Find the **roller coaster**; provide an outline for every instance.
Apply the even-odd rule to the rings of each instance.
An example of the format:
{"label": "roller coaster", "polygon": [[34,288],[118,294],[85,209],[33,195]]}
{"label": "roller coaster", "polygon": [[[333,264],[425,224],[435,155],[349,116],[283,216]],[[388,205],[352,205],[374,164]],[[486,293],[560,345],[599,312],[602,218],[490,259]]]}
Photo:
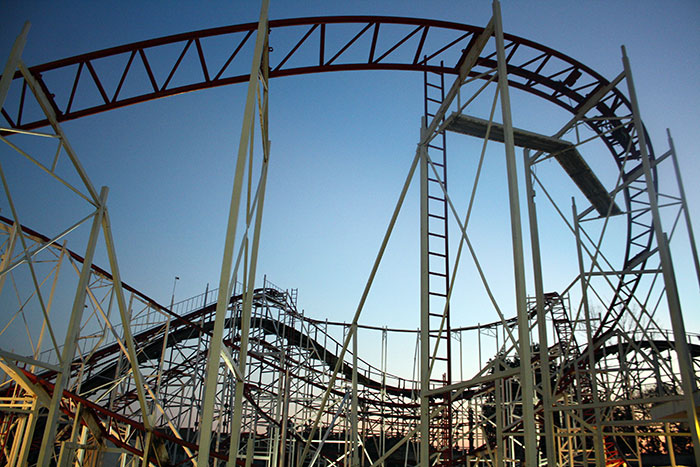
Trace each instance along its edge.
{"label": "roller coaster", "polygon": [[[700,366],[700,336],[685,331],[669,250],[680,220],[686,225],[697,267],[692,229],[672,138],[667,151],[656,155],[641,122],[628,59],[623,53],[623,71],[612,80],[550,48],[502,32],[498,2],[485,28],[425,19],[386,17],[322,17],[267,21],[265,1],[259,22],[192,32],[112,48],[27,68],[20,57],[27,29],[18,38],[0,82],[3,143],[84,202],[92,213],[45,235],[24,222],[33,208],[13,197],[1,168],[8,217],[0,216],[0,296],[3,306],[0,352],[0,465],[125,465],[405,466],[412,465],[523,466],[604,466],[697,465],[699,460],[697,371]],[[412,71],[423,74],[424,123],[416,153],[354,318],[346,322],[313,319],[299,309],[298,292],[255,277],[269,153],[267,103],[271,77],[348,70]],[[220,286],[178,303],[161,304],[121,279],[107,206],[107,189],[96,190],[61,127],[63,122],[154,99],[236,83],[249,83]],[[459,216],[447,188],[447,136],[482,141],[480,170],[487,142],[506,151],[516,306],[502,311],[466,229],[479,177],[477,170],[467,216]],[[363,325],[360,314],[407,191],[416,173],[420,184],[421,249],[420,330]],[[558,292],[543,289],[535,189],[550,206],[576,241],[577,276]],[[457,327],[453,321],[455,279],[463,248],[478,270],[474,280],[491,300],[497,317],[484,324]],[[509,88],[537,97],[571,114],[556,134],[543,135],[511,125]],[[551,160],[570,183],[569,193],[557,195],[534,169]],[[528,221],[521,222],[514,148],[523,148]],[[524,290],[523,225],[530,235],[535,290],[529,298]],[[33,156],[24,141],[49,137],[59,144],[48,160]],[[202,74],[185,83],[173,79],[188,53],[194,56]],[[222,63],[213,63],[206,39],[224,36],[232,46]],[[558,205],[572,192],[586,205],[567,217]],[[394,372],[386,362],[395,341],[408,364]],[[84,254],[67,243],[78,229],[90,226]],[[251,136],[258,130],[263,142],[255,151],[261,168],[255,185]],[[591,140],[613,156],[606,166],[591,156]],[[100,231],[109,265],[99,267],[94,260]],[[165,47],[181,51],[173,63],[154,58]],[[661,186],[659,172],[673,170],[675,186]],[[376,355],[364,354],[357,335],[375,344]],[[294,36],[296,41],[275,44],[272,57],[270,38]],[[667,233],[661,225],[671,210],[674,227]],[[136,67],[146,70],[144,82],[134,85]],[[100,92],[80,96],[86,80]],[[236,231],[240,210],[246,214],[244,232]],[[73,171],[71,176],[60,173],[59,157]],[[486,112],[470,107],[481,98],[487,101]],[[100,66],[118,56],[124,67]],[[247,72],[244,57],[253,55],[253,73]]]}

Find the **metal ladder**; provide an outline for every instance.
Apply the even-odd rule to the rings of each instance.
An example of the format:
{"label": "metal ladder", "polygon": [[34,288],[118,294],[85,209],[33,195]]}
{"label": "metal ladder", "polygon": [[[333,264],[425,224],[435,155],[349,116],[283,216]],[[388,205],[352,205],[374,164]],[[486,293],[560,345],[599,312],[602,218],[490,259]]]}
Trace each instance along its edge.
{"label": "metal ladder", "polygon": [[[447,298],[450,281],[449,261],[448,216],[448,205],[445,195],[431,166],[428,166],[428,250],[429,266],[428,270],[429,286],[428,290],[429,298],[430,355],[438,342],[438,351],[431,362],[432,368],[430,379],[431,386],[444,386],[452,383],[451,353],[451,331],[449,307]],[[446,406],[442,414],[431,421],[431,443],[441,457],[438,465],[452,465],[453,456],[452,411],[452,402],[448,394],[442,401],[431,402],[431,409],[440,405]],[[443,72],[424,71],[424,114],[428,124],[445,98],[445,81]],[[447,188],[446,137],[444,130],[434,138],[428,146],[428,154],[443,184]],[[443,332],[439,334],[444,312],[445,314]]]}

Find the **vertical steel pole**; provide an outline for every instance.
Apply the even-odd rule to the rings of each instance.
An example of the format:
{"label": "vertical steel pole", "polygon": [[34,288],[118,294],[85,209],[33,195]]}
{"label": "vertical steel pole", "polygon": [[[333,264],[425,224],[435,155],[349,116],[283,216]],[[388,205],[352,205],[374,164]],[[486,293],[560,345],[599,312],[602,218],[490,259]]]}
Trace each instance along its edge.
{"label": "vertical steel pole", "polygon": [[537,466],[537,454],[536,431],[533,402],[534,398],[534,385],[531,364],[531,355],[526,295],[522,236],[516,161],[515,157],[513,132],[508,85],[507,72],[500,4],[498,0],[493,1],[493,10],[497,55],[498,83],[501,102],[509,195],[513,253],[515,286],[519,344],[518,348],[519,352],[521,374],[524,440],[525,459],[528,466]]}
{"label": "vertical steel pole", "polygon": [[[385,407],[386,391],[387,356],[387,328],[382,329],[381,365],[382,369],[381,398],[381,410],[380,433],[380,457],[386,452],[386,422],[384,414]],[[384,461],[382,462],[380,467],[385,467]]]}
{"label": "vertical steel pole", "polygon": [[494,397],[496,425],[496,467],[505,467],[505,451],[504,446],[505,442],[503,438],[503,399],[502,395],[503,379],[496,379],[494,385],[495,397]]}
{"label": "vertical steel pole", "polygon": [[[280,420],[280,427],[274,426],[271,432],[271,438],[269,442],[268,454],[269,453],[268,467],[276,467],[278,464],[278,458],[280,447],[280,428],[284,426],[282,423],[282,405],[284,389],[284,384],[283,369],[285,364],[284,359],[284,351],[281,340],[277,340],[278,348],[280,352],[279,365],[277,372],[278,377],[277,384],[277,395],[272,416],[276,420]],[[278,322],[283,322],[279,312],[277,314]]]}
{"label": "vertical steel pole", "polygon": [[695,463],[700,466],[700,424],[697,413],[697,408],[694,398],[697,389],[694,370],[687,339],[671,256],[666,236],[662,229],[656,189],[651,175],[651,165],[647,148],[645,131],[642,122],[629,60],[623,45],[622,49],[623,61],[632,108],[634,123],[637,133],[640,149],[652,216],[654,232],[657,239],[662,271],[677,355],[689,428],[693,441]]}
{"label": "vertical steel pole", "polygon": [[[22,464],[17,464],[17,460],[21,449],[21,443],[23,439],[23,434],[29,417],[23,417],[16,422],[15,433],[15,440],[14,438],[8,457],[7,449],[7,445],[4,446],[4,454],[6,459],[7,465],[13,467]],[[4,436],[9,437],[10,426],[4,434]]]}
{"label": "vertical steel pole", "polygon": [[554,444],[552,406],[552,396],[548,344],[546,324],[546,316],[544,308],[544,299],[541,258],[535,200],[535,194],[532,183],[531,162],[528,149],[524,149],[524,157],[525,177],[528,206],[529,223],[535,287],[538,334],[540,347],[539,351],[540,367],[542,383],[542,405],[545,434],[547,463],[548,467],[554,467],[556,464]]}
{"label": "vertical steel pole", "polygon": [[[258,26],[254,55],[252,63],[242,126],[231,198],[220,278],[213,334],[210,343],[205,382],[205,393],[203,402],[199,444],[198,465],[205,465],[209,464],[209,454],[211,442],[214,408],[222,342],[225,319],[229,301],[228,292],[231,275],[232,264],[242,189],[243,176],[251,129],[254,121],[254,107],[260,67],[262,60],[263,48],[267,41],[267,15],[269,0],[263,0]],[[233,459],[235,464],[236,452],[231,452]]]}
{"label": "vertical steel pole", "polygon": [[688,232],[690,245],[699,286],[700,286],[700,262],[698,258],[698,254],[693,230],[683,183],[674,143],[669,129],[667,129],[667,133],[671,152],[671,156],[673,163],[681,199],[682,207],[684,214],[686,226]]}
{"label": "vertical steel pole", "polygon": [[[81,426],[81,416],[82,404],[78,402],[73,420],[73,422],[68,441],[63,443],[58,461],[58,467],[68,467],[77,456],[75,444],[78,438],[78,432]],[[84,448],[80,450],[84,452]]]}
{"label": "vertical steel pole", "polygon": [[351,418],[351,434],[352,438],[351,442],[352,452],[352,467],[359,467],[358,419],[358,376],[357,372],[358,356],[357,354],[358,350],[357,322],[352,323],[353,331],[353,359],[352,382]]}
{"label": "vertical steel pole", "polygon": [[[246,280],[247,290],[244,295],[241,317],[241,336],[239,356],[239,369],[244,378],[246,374],[246,366],[254,290],[259,244],[269,162],[269,151],[270,143],[267,139],[268,134],[267,105],[267,68],[268,64],[267,33],[267,27],[265,26],[264,44],[262,48],[262,84],[265,89],[263,100],[261,104],[261,133],[263,140],[263,157],[259,187],[259,197],[257,205],[251,250]],[[236,380],[235,387],[231,437],[229,455],[229,464],[235,464],[235,453],[237,452],[242,424],[244,381]],[[246,455],[246,463],[251,461],[247,450]],[[254,427],[251,435],[256,436]]]}
{"label": "vertical steel pole", "polygon": [[[76,457],[76,461],[75,466],[80,467],[85,466],[84,461],[86,453],[86,449],[82,448],[78,453]],[[83,446],[87,445],[88,431],[87,426],[82,426],[81,435],[80,434],[79,444]]]}
{"label": "vertical steel pole", "polygon": [[[588,292],[589,280],[586,274],[583,258],[579,221],[575,202],[572,196],[572,206],[574,229],[579,267],[579,277],[581,284],[587,343],[588,371],[581,374],[577,373],[579,383],[585,378],[590,378],[593,402],[595,405],[594,412],[595,420],[594,445],[596,464],[599,467],[604,467],[606,461],[604,448],[603,429],[601,425],[602,419],[602,413],[599,404],[599,399],[596,374],[594,353],[595,349],[592,337],[592,330],[588,297],[587,292]],[[579,384],[579,393],[583,391]]]}
{"label": "vertical steel pole", "polygon": [[[287,456],[287,441],[286,443],[287,436],[289,412],[289,396],[291,383],[290,382],[290,376],[289,365],[285,360],[284,371],[284,377],[285,381],[284,385],[284,389],[282,421],[282,428],[280,444],[280,448],[279,465],[275,467],[285,467],[285,464]],[[291,447],[289,454],[291,455],[294,451],[294,447]]]}
{"label": "vertical steel pole", "polygon": [[28,415],[28,422],[23,437],[21,449],[19,457],[19,465],[22,466],[28,465],[28,459],[31,449],[32,441],[41,405],[38,401],[38,397],[35,397],[32,406],[31,411]]}
{"label": "vertical steel pole", "polygon": [[670,433],[670,424],[665,422],[664,427],[666,433],[665,437],[666,445],[666,449],[669,454],[671,465],[670,467],[677,467],[675,456],[675,452],[674,450],[672,438],[669,433]]}
{"label": "vertical steel pole", "polygon": [[136,349],[133,338],[130,322],[130,312],[124,299],[124,294],[114,241],[112,236],[111,225],[107,208],[105,206],[102,221],[102,226],[105,243],[111,270],[113,287],[116,298],[122,326],[124,339],[127,349],[127,355],[132,371],[137,396],[142,414],[143,423],[147,433],[146,442],[144,446],[142,461],[143,466],[148,466],[148,452],[150,448],[152,425],[151,415],[149,415],[145,392],[145,384],[139,368]]}
{"label": "vertical steel pole", "polygon": [[60,362],[60,371],[57,375],[46,421],[43,438],[40,447],[37,465],[41,467],[48,467],[53,456],[57,425],[63,392],[70,377],[71,365],[77,345],[77,340],[85,304],[86,293],[95,251],[105,209],[108,192],[108,187],[102,187],[100,194],[100,203],[95,214],[77,287]]}
{"label": "vertical steel pole", "polygon": [[[430,355],[429,336],[430,332],[429,311],[429,280],[428,233],[429,228],[428,207],[428,154],[426,144],[419,145],[420,161],[420,250],[420,350],[420,378],[421,382],[420,389],[421,393],[420,406],[420,467],[426,467],[430,466],[430,433],[429,398],[427,394],[430,388]],[[426,123],[425,118],[423,118],[421,128],[421,141],[425,141]]]}

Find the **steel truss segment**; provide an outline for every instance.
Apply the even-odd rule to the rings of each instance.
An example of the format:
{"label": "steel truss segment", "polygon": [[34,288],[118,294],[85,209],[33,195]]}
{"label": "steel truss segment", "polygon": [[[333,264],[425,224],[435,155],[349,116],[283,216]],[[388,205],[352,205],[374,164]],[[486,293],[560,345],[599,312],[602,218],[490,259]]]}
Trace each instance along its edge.
{"label": "steel truss segment", "polygon": [[[236,58],[258,24],[249,23],[175,35],[107,49],[32,67],[29,71],[47,92],[59,121],[68,120],[135,103],[189,91],[247,81],[246,70],[229,71],[233,64],[242,66]],[[269,22],[272,47],[287,48],[274,43],[275,35],[285,35],[288,30],[307,28],[306,34],[284,54],[271,53],[270,77],[319,72],[356,69],[431,70],[457,74],[457,62],[462,52],[483,28],[444,21],[391,17],[346,16],[273,20]],[[528,40],[505,34],[509,75],[521,80],[510,84],[542,95],[567,108],[571,106],[563,98],[570,98],[577,103],[584,102],[588,88],[608,84],[601,76],[582,64],[551,49]],[[234,41],[234,47],[223,66],[214,75],[206,58],[208,54],[206,39],[231,35],[242,36],[240,41]],[[173,87],[169,86],[186,53],[194,48],[202,70],[202,80]],[[120,98],[122,85],[132,71],[136,54],[147,72],[142,94]],[[86,73],[97,91],[98,101],[73,110],[72,105],[81,89],[77,84]],[[181,47],[180,54],[172,64],[157,64],[167,68],[154,70],[147,54],[156,54],[160,48],[173,45]],[[26,129],[45,125],[46,121],[21,122],[19,102],[15,110],[2,109],[12,128]],[[119,56],[129,57],[123,68],[101,70],[95,65],[101,60]],[[71,80],[50,82],[52,72],[74,68],[78,68]],[[319,53],[297,57],[300,46],[313,38]],[[370,49],[365,53],[355,54],[345,63],[338,63],[352,46],[361,45]],[[431,43],[433,30],[452,34],[455,39]],[[339,33],[341,28],[355,27],[359,31],[348,40]],[[492,53],[479,59],[479,66],[495,66]],[[626,101],[620,92],[610,106],[613,112]],[[358,40],[361,36],[369,34],[374,34],[368,45]],[[398,49],[409,45],[413,48],[409,54],[397,54]],[[283,66],[292,58],[303,61],[294,67]],[[451,56],[444,66],[429,64]],[[586,89],[578,89],[571,86],[585,82]],[[396,33],[408,28],[409,32],[396,38]],[[381,34],[382,30],[390,28],[393,34]],[[118,83],[111,87],[106,83]]]}
{"label": "steel truss segment", "polygon": [[[108,49],[33,67],[29,71],[47,95],[63,96],[51,100],[58,121],[67,120],[130,104],[174,94],[244,81],[248,79],[245,69],[233,69],[242,65],[236,60],[242,47],[250,45],[249,37],[255,28],[254,23],[181,34]],[[283,36],[289,31],[301,28],[305,31],[302,38],[288,48],[277,46],[278,50],[287,50],[287,54],[271,53],[270,77],[330,71],[383,69],[390,70],[427,70],[454,74],[465,61],[461,51],[470,47],[483,28],[438,21],[388,17],[322,17],[270,21],[269,26],[273,45],[276,31]],[[617,85],[621,76],[609,82],[586,66],[549,48],[515,36],[504,35],[509,85],[551,101],[579,116],[585,114],[586,124],[599,134],[620,165],[629,151],[633,159],[638,158],[637,139],[630,136],[632,129],[629,125],[610,131],[620,112],[631,114],[628,101]],[[81,74],[65,83],[47,84],[51,73],[80,66],[88,70],[87,74],[99,89],[100,101],[80,109],[67,109],[56,104],[63,99],[69,102]],[[201,80],[174,87],[168,87],[183,58],[190,49],[197,49],[197,56],[203,72]],[[237,34],[233,48],[223,66],[215,73],[204,73],[212,67],[205,39]],[[120,97],[120,89],[131,72],[136,55],[148,71],[140,95]],[[157,54],[159,47],[178,45],[182,47],[177,60],[164,71],[152,69],[147,54]],[[490,80],[494,77],[483,71],[496,68],[495,51],[477,58],[476,67],[468,74]],[[23,92],[12,119],[7,109],[2,109],[11,128],[27,129],[47,124],[37,121],[21,124],[17,114],[24,106],[27,93]],[[121,55],[128,56],[126,66],[122,70],[100,69],[97,62]],[[640,231],[639,247],[643,252],[651,240],[651,229],[630,224],[630,237],[636,237],[635,229]],[[436,44],[429,50],[432,34],[436,30],[451,32],[456,38],[443,44]],[[352,37],[336,38],[335,49],[331,49],[334,28],[358,28]],[[361,61],[347,52],[361,45],[370,49]],[[112,92],[105,87],[107,82],[118,83],[109,102],[105,102],[104,96]],[[318,47],[318,54],[301,54],[302,45]],[[401,28],[404,32],[397,35],[381,33],[390,28]],[[390,53],[409,46],[414,47],[409,54]],[[436,60],[452,56],[447,65],[436,65]],[[627,257],[634,257],[639,251],[628,249]],[[105,73],[116,73],[120,78],[109,79]],[[371,41],[358,40],[363,36],[371,34]],[[429,60],[415,60],[422,53]],[[633,199],[625,195],[628,204]],[[649,146],[650,159],[654,153]],[[340,60],[347,56],[349,61]]]}
{"label": "steel truss segment", "polygon": [[[499,327],[489,325],[484,335],[503,339],[499,354],[470,381],[423,392],[423,397],[439,409],[418,411],[416,383],[402,380],[388,385],[386,372],[365,366],[353,348],[351,366],[345,356],[350,342],[357,338],[357,321],[407,188],[419,161],[416,157],[355,316],[344,339],[335,342],[328,333],[328,323],[313,322],[295,310],[296,295],[283,293],[266,283],[262,289],[255,289],[249,273],[243,289],[237,287],[235,273],[219,289],[226,289],[225,318],[212,392],[214,403],[209,457],[225,460],[242,448],[249,459],[275,459],[270,465],[295,465],[293,455],[316,445],[315,429],[327,443],[349,444],[347,433],[351,431],[355,463],[360,445],[368,459],[371,434],[395,433],[388,452],[384,440],[376,466],[402,446],[414,447],[419,420],[434,428],[450,417],[436,400],[449,394],[455,411],[454,441],[464,447],[469,438],[469,455],[482,464],[501,465],[521,449],[529,418],[520,414],[531,395],[515,375],[523,373],[507,360],[520,350],[513,336],[513,320],[503,320]],[[663,295],[636,296],[638,279],[646,275],[655,284],[659,270],[648,263],[660,250],[649,247],[649,190],[638,177],[651,178],[639,163],[645,151],[644,136],[631,125],[626,100],[616,93],[623,76],[601,87],[576,64],[553,65],[561,58],[540,50],[526,58],[523,53],[530,45],[505,37],[505,43],[474,58],[474,68],[462,78],[480,76],[487,84],[506,73],[484,72],[485,64],[507,62],[509,85],[564,101],[565,93],[596,95],[569,107],[575,115],[569,127],[584,122],[606,141],[625,177],[609,195],[625,194],[631,246],[622,268],[614,268],[601,252],[600,243],[581,229],[579,246],[589,262],[578,278],[594,300],[604,298],[589,286],[598,277],[616,292],[604,329],[595,336],[590,309],[571,310],[566,297],[538,292],[537,321],[530,307],[518,330],[532,331],[549,312],[556,341],[529,359],[535,381],[533,396],[546,401],[533,407],[537,425],[547,412],[559,415],[553,435],[561,466],[593,462],[591,439],[597,433],[597,461],[619,462],[623,438],[655,436],[624,431],[636,421],[613,419],[613,406],[638,410],[644,399],[632,391],[650,382],[678,383],[671,360],[674,349],[654,320]],[[120,335],[129,332],[111,324],[108,314],[120,282],[114,262],[115,278],[91,265],[86,293],[102,328],[93,339],[105,339],[68,362],[73,383],[62,395],[61,411],[74,421],[88,414],[96,420],[91,436],[112,441],[121,449],[155,462],[162,442],[185,463],[197,453],[196,434],[203,431],[195,401],[202,400],[205,360],[212,343],[215,305],[209,296],[177,315],[123,284],[124,293],[131,292],[129,304],[121,296],[122,328],[135,327],[131,352]],[[341,69],[353,48],[366,41],[371,51],[357,66],[397,66],[391,60],[409,47],[407,64],[420,65],[419,55],[429,53],[435,25],[369,21],[352,23],[316,22],[283,26],[298,28],[303,37],[282,51],[287,59],[276,65],[278,73],[307,72],[296,68],[302,48],[319,45],[312,66]],[[73,64],[76,69],[67,95],[71,114],[77,109],[82,86],[87,82],[97,86],[96,97],[104,104],[115,102],[135,63],[147,69],[144,89],[154,93],[169,91],[186,57],[196,56],[195,67],[207,84],[226,76],[253,31],[241,30],[223,68],[213,65],[205,36],[182,38],[176,63],[163,74],[154,68],[154,45],[124,51],[131,64],[122,69],[117,91],[103,85],[99,57]],[[21,390],[42,391],[49,400],[55,394],[56,366],[25,357],[24,364],[44,363],[31,371],[10,368],[14,356],[0,352],[0,359],[21,389],[19,403],[26,398]],[[13,230],[36,244],[28,247],[37,256],[58,251],[57,239],[44,239],[15,222]],[[260,220],[265,184],[262,176],[255,195],[248,191],[246,215],[247,225]],[[275,71],[274,63],[258,72],[258,113],[266,114],[266,71]],[[423,154],[421,170],[431,168],[454,214],[438,162]],[[624,332],[613,325],[636,304],[643,310],[632,316],[637,332]],[[555,362],[551,391],[537,381],[550,357]],[[352,415],[339,407],[350,380],[354,382]],[[333,27],[343,23],[354,28],[344,42],[333,41]],[[86,447],[87,432],[78,439],[77,423],[64,448]],[[681,434],[655,425],[651,418],[637,424],[669,437]],[[455,44],[465,40],[476,43],[479,32],[457,31]],[[240,424],[234,423],[227,402],[239,398]],[[382,42],[388,28],[401,25],[404,29],[389,42]],[[161,416],[152,423],[158,430],[150,432],[146,416],[154,407]],[[347,450],[325,458],[332,466],[349,457]],[[586,318],[586,348],[578,346],[582,316]],[[655,402],[672,403],[682,398],[669,392],[655,398]],[[136,383],[139,366],[158,375]],[[261,120],[265,163],[269,149],[265,120]],[[697,365],[700,349],[690,346],[690,365]],[[62,248],[78,271],[82,258]],[[571,229],[580,229],[585,216],[577,214]],[[256,269],[241,247],[247,272]],[[460,228],[466,244],[469,213]],[[240,442],[226,439],[227,434],[238,430]],[[649,164],[652,171],[670,152]],[[636,453],[626,460],[642,465]],[[491,443],[490,434],[508,443]],[[452,46],[447,42],[436,50],[449,51]],[[246,233],[243,243],[258,241]],[[466,422],[464,407],[474,411]],[[219,354],[231,371],[222,370]],[[429,69],[450,73],[443,65]],[[330,439],[344,430],[345,439]],[[526,158],[526,165],[542,159]],[[504,410],[487,413],[496,405]],[[614,397],[628,397],[618,404]],[[436,462],[447,461],[441,453]],[[139,388],[149,395],[139,397]]]}

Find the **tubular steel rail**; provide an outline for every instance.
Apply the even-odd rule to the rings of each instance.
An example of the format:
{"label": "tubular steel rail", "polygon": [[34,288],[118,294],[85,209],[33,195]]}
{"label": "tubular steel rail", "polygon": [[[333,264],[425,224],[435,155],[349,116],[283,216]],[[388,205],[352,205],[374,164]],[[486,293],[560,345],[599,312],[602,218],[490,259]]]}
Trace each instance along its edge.
{"label": "tubular steel rail", "polygon": [[[248,81],[248,64],[244,52],[253,42],[250,38],[257,27],[257,22],[185,33],[128,44],[31,67],[29,71],[46,93],[59,123],[134,104],[188,92]],[[343,16],[270,20],[270,78],[333,71],[368,70],[416,71],[456,74],[463,56],[483,28],[451,22],[412,18],[369,16]],[[550,48],[522,38],[505,34],[509,85],[547,100],[574,114],[596,91],[609,84],[608,80],[582,63]],[[653,230],[644,203],[646,189],[643,183],[633,181],[634,191],[627,187],[623,192],[627,207],[628,229],[624,264],[619,268],[631,274],[622,276],[615,299],[610,303],[600,331],[608,330],[614,325],[636,289],[639,276],[632,271],[644,269],[653,237]],[[638,141],[631,122],[621,125],[618,118],[631,115],[630,103],[622,91],[614,86],[586,116],[594,117],[585,122],[605,143],[620,168],[639,158]],[[27,84],[18,71],[13,80],[13,96],[0,111],[5,122],[4,134],[8,129],[23,131],[39,128],[48,124],[43,115],[32,115],[28,101]],[[497,58],[493,52],[480,57],[469,75],[486,80],[491,79]],[[182,64],[191,54],[200,69],[195,73],[182,73]],[[646,138],[650,158],[655,158],[650,139]],[[228,41],[226,50],[220,49],[223,40]]]}
{"label": "tubular steel rail", "polygon": [[[145,432],[143,424],[123,410],[135,400],[134,390],[124,393],[108,407],[92,401],[96,389],[109,380],[124,376],[129,368],[118,368],[119,345],[109,344],[74,360],[73,376],[81,378],[80,393],[64,390],[64,397],[83,407],[94,420],[104,420],[109,427],[112,421],[128,425],[137,432]],[[339,343],[320,328],[322,324],[342,325],[307,319],[292,309],[287,311],[308,324],[306,330],[297,328],[263,313],[252,317],[253,328],[262,330],[265,335],[276,335],[286,341],[286,345],[301,348],[313,355],[327,368],[333,367],[337,358],[336,354]],[[413,400],[418,381],[398,379],[399,384],[392,386],[378,380],[379,370],[362,361],[362,367],[358,371],[359,383],[366,389],[360,399],[366,411],[373,407],[378,414],[384,404],[388,409],[409,411],[419,406]],[[167,335],[166,348],[176,347],[182,342],[196,338],[197,333],[211,334],[214,304],[206,304],[183,315],[171,311],[125,283],[124,288],[138,295],[160,311],[169,314],[173,320]],[[618,354],[646,351],[673,351],[673,344],[666,339],[648,340],[634,340],[634,346],[599,343],[594,352],[595,362]],[[139,347],[139,361],[157,360],[165,339],[163,323],[158,323],[133,336]],[[22,369],[26,378],[50,396],[53,392],[54,371],[35,373]],[[283,308],[290,295],[270,288],[256,290],[256,301],[267,302]],[[167,387],[170,379],[177,379],[180,374],[191,374],[200,361],[182,361],[165,371],[163,385]],[[573,357],[563,369],[563,375],[555,392],[560,394],[571,389],[574,367],[583,364]],[[197,451],[197,444],[159,430],[154,432],[162,441]],[[137,455],[141,455],[141,451],[113,435],[110,430],[100,425],[103,438]],[[252,392],[262,390],[251,382],[246,387],[246,398],[260,415],[272,423],[276,423],[256,402]],[[493,390],[494,386],[492,382],[474,387],[458,396],[464,400],[481,396]],[[281,369],[276,359],[262,354],[250,354],[264,366]],[[50,239],[26,227],[22,227],[23,233],[30,239],[46,244]],[[111,274],[92,264],[93,273],[111,281]],[[315,378],[298,374],[296,378],[318,388]],[[349,381],[352,373],[351,364],[344,363],[342,372]],[[76,416],[74,409],[66,404],[61,410],[71,418]],[[700,356],[700,345],[690,345],[693,358]],[[235,342],[226,339],[225,345],[233,351],[239,350]],[[76,261],[81,264],[84,258],[69,250],[65,250]],[[211,452],[213,457],[224,460],[228,457],[221,452]],[[378,394],[383,391],[394,398],[381,401]],[[242,300],[239,294],[231,298],[232,307]],[[488,450],[488,445],[475,447],[473,453]],[[11,220],[0,216],[0,221],[11,227]],[[289,364],[297,368],[304,363],[289,360]],[[233,318],[227,327],[240,327]],[[552,304],[560,299],[554,294],[550,295]],[[340,397],[344,393],[340,388],[333,392]],[[397,332],[417,332],[414,330],[391,330]],[[550,350],[556,350],[561,343],[555,343]],[[532,363],[534,367],[538,359],[535,355]],[[537,406],[538,414],[543,407]],[[489,327],[498,323],[483,325]]]}
{"label": "tubular steel rail", "polygon": [[[243,82],[249,77],[241,68],[249,64],[238,58],[258,24],[256,22],[196,31],[133,43],[34,66],[28,69],[48,95],[59,122],[70,120],[137,103],[192,91]],[[368,70],[432,71],[455,74],[458,60],[474,36],[484,30],[480,27],[444,21],[398,17],[344,16],[270,20],[270,43],[273,49],[270,59],[270,77],[276,77],[335,71]],[[602,76],[583,64],[552,49],[522,38],[505,34],[510,85],[537,95],[573,112],[592,91],[608,83]],[[25,87],[15,109],[2,108],[2,114],[11,128],[27,130],[38,128],[47,124],[46,120],[24,120],[24,113]],[[219,36],[234,36],[238,39],[224,63],[216,66],[209,60],[206,39]],[[189,50],[196,50],[202,76],[184,84],[174,85],[173,78]],[[615,88],[611,103],[599,105],[599,112],[612,116],[621,108],[630,105],[623,93]],[[75,102],[86,97],[78,95],[81,80],[90,80],[99,92],[99,98],[79,106]],[[124,93],[123,84],[137,73],[138,62],[146,72],[141,88],[131,95]],[[166,47],[177,48],[181,51],[174,63],[155,62],[150,58]],[[295,28],[305,33],[296,43],[275,45],[275,37]],[[350,26],[357,30],[355,35],[344,41],[334,33],[338,25]],[[495,53],[479,58],[479,67],[494,68]],[[103,67],[102,63],[116,57],[129,58],[122,66]],[[54,83],[49,76],[58,71],[73,76],[69,79]],[[432,36],[447,36],[436,43]],[[315,47],[316,53],[308,53],[308,47]],[[365,47],[362,53],[356,52],[356,47]],[[431,64],[443,60],[449,65]],[[432,47],[426,45],[429,34]],[[396,39],[396,33],[406,32]]]}
{"label": "tubular steel rail", "polygon": [[[248,81],[246,50],[250,49],[257,22],[191,32],[120,46],[31,67],[29,71],[47,96],[58,121],[62,122],[168,96]],[[455,75],[471,44],[484,28],[443,21],[392,17],[345,16],[274,20],[269,22],[270,54],[269,77],[277,77],[335,71],[365,70],[416,71]],[[626,204],[627,234],[624,258],[616,293],[602,319],[595,336],[598,343],[612,331],[635,292],[648,258],[652,255],[653,232],[647,200],[649,195],[644,183],[634,177],[641,172],[641,150],[633,122],[622,120],[632,114],[631,104],[619,87],[611,87],[585,116],[585,123],[609,149],[627,184],[622,191]],[[575,115],[598,92],[610,85],[609,81],[583,64],[549,48],[515,36],[504,35],[509,85],[548,101]],[[18,72],[14,77],[10,95],[0,113],[0,134],[34,130],[48,124],[46,119],[32,108],[25,78]],[[178,327],[182,330],[180,340],[190,339],[189,331],[210,335],[210,330],[195,321],[213,310],[211,305],[184,316],[176,314],[124,284],[125,289],[138,295],[172,318],[173,342],[168,336],[166,345],[177,345]],[[495,52],[484,52],[469,75],[484,80],[493,79],[497,62]],[[98,350],[92,357],[96,363],[94,377],[116,372],[109,357],[119,353],[117,345]],[[155,349],[165,348],[163,335],[158,338],[159,326],[136,335],[138,341]],[[50,393],[50,373],[25,375]],[[401,387],[394,391],[396,397],[409,398],[411,390]],[[324,352],[323,365],[333,366],[334,354]],[[282,326],[284,338],[295,340],[293,329]],[[361,383],[369,390],[379,385],[369,377]],[[304,350],[311,352],[316,345],[308,334]],[[143,347],[143,359],[153,359],[156,354]],[[93,267],[94,273],[109,279],[108,272]],[[39,241],[49,240],[35,232],[25,231]],[[647,152],[654,159],[653,149],[647,137]],[[66,394],[95,412],[89,404]],[[300,333],[297,345],[303,347],[304,338]],[[187,441],[168,439],[177,444],[186,445]],[[226,342],[227,347],[236,350],[234,342]],[[275,326],[261,319],[260,326]],[[70,253],[74,260],[82,261],[78,255]],[[194,70],[186,68],[195,62]],[[247,391],[246,397],[255,405]]]}

